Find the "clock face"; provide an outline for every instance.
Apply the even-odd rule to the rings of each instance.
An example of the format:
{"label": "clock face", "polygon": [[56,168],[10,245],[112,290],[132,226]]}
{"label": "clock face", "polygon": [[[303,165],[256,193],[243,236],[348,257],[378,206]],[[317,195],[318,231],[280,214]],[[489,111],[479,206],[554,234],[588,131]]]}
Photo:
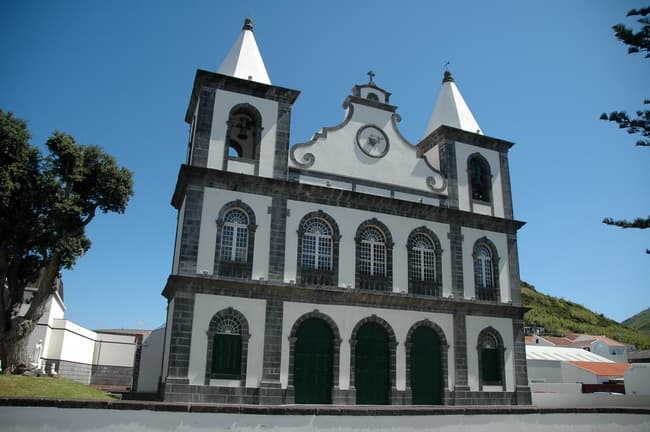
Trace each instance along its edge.
{"label": "clock face", "polygon": [[356,141],[361,150],[368,156],[376,158],[383,157],[388,152],[389,146],[388,136],[379,128],[373,125],[366,125],[359,129],[356,136]]}

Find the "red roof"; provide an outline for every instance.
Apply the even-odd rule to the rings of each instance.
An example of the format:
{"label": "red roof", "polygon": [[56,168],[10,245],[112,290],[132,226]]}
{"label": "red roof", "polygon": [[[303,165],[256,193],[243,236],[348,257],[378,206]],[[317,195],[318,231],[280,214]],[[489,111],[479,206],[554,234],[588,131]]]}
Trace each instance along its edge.
{"label": "red roof", "polygon": [[530,345],[534,344],[534,336],[530,335],[526,335],[528,336],[525,336],[525,344]]}
{"label": "red roof", "polygon": [[626,345],[622,343],[610,338],[606,336],[596,336],[595,338],[605,343],[610,346],[624,346]]}
{"label": "red roof", "polygon": [[626,363],[607,363],[597,362],[575,361],[570,361],[569,363],[577,367],[590,372],[598,376],[623,377],[625,371],[630,368],[630,364]]}

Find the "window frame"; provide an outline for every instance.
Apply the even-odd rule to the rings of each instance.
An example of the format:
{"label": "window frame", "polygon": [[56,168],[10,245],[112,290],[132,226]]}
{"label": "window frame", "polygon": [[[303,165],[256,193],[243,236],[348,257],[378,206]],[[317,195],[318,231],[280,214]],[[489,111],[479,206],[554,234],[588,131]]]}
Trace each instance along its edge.
{"label": "window frame", "polygon": [[[393,250],[394,244],[392,240],[392,236],[386,225],[375,218],[360,223],[355,236],[355,288],[378,291],[393,291]],[[384,270],[383,274],[376,274],[374,270],[375,266],[373,258],[377,251],[378,243],[370,243],[370,274],[362,272],[362,267],[366,261],[362,256],[362,244],[366,244],[362,237],[365,231],[371,228],[376,230],[383,236]]]}
{"label": "window frame", "polygon": [[[424,226],[412,230],[409,236],[407,243],[407,254],[408,292],[414,294],[438,296],[442,296],[442,250],[440,242],[436,235],[431,230]],[[418,237],[423,237],[430,242],[431,248],[430,250],[433,255],[433,264],[431,269],[433,276],[432,280],[418,279],[414,278],[414,274],[413,270],[415,266],[413,250],[415,250],[414,246]],[[423,254],[419,255],[420,272],[424,272]]]}
{"label": "window frame", "polygon": [[[488,238],[484,237],[475,242],[472,255],[473,261],[473,271],[475,290],[475,300],[498,302],[500,301],[499,266],[500,259],[495,246]],[[482,278],[484,280],[488,269],[491,273],[491,278],[492,286],[484,286],[480,283]],[[490,266],[486,267],[486,261],[481,253],[484,250],[490,254]]]}
{"label": "window frame", "polygon": [[[254,252],[254,242],[257,226],[255,222],[255,215],[251,207],[239,200],[235,200],[228,203],[222,207],[216,220],[217,230],[217,235],[215,247],[214,274],[222,277],[226,277],[250,279],[252,275]],[[248,224],[246,227],[246,252],[241,254],[247,258],[240,261],[231,259],[236,250],[237,230],[233,230],[233,233],[230,257],[223,259],[222,252],[223,252],[224,232],[225,227],[229,226],[225,220],[227,215],[234,210],[238,210],[242,212],[247,216]]]}
{"label": "window frame", "polygon": [[[297,231],[298,238],[297,245],[296,283],[303,285],[320,286],[320,285],[331,286],[338,286],[339,256],[339,247],[341,237],[337,222],[331,216],[321,210],[308,213],[303,217],[299,223]],[[330,228],[331,236],[331,253],[330,270],[306,268],[303,265],[303,244],[305,236],[305,227],[311,220],[319,220]]]}

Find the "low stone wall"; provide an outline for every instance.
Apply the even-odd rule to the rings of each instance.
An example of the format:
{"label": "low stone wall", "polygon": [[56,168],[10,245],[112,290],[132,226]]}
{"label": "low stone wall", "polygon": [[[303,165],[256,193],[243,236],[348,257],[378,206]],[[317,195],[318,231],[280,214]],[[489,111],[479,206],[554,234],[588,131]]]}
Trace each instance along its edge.
{"label": "low stone wall", "polygon": [[134,371],[132,367],[109,366],[99,365],[92,365],[92,372],[90,384],[94,386],[105,387],[111,387],[113,388],[122,387],[126,389],[131,389],[133,385],[133,373]]}
{"label": "low stone wall", "polygon": [[87,385],[91,383],[91,378],[92,368],[90,364],[80,363],[61,360],[57,360],[45,359],[45,372],[50,373],[53,364],[58,375]]}

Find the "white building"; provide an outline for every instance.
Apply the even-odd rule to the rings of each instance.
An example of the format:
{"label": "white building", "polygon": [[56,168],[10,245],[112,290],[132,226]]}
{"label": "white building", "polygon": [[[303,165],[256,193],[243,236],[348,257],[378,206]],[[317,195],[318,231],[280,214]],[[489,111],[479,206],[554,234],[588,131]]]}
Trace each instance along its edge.
{"label": "white building", "polygon": [[300,92],[272,84],[256,45],[251,21],[247,19],[238,39],[217,72],[197,71],[186,117],[190,130],[187,158],[180,171],[172,203],[179,213],[172,273],[162,294],[169,300],[163,364],[164,398],[169,401],[231,402],[270,404],[295,403],[395,404],[530,404],[526,367],[516,234],[524,223],[514,220],[508,165],[510,142],[484,135],[449,72],[445,72],[439,96],[422,140],[414,145],[399,133],[397,108],[389,103],[391,94],[376,84],[371,73],[369,82],[354,86],[344,101],[344,121],[337,126],[321,128],[309,142],[289,146],[291,108]]}

